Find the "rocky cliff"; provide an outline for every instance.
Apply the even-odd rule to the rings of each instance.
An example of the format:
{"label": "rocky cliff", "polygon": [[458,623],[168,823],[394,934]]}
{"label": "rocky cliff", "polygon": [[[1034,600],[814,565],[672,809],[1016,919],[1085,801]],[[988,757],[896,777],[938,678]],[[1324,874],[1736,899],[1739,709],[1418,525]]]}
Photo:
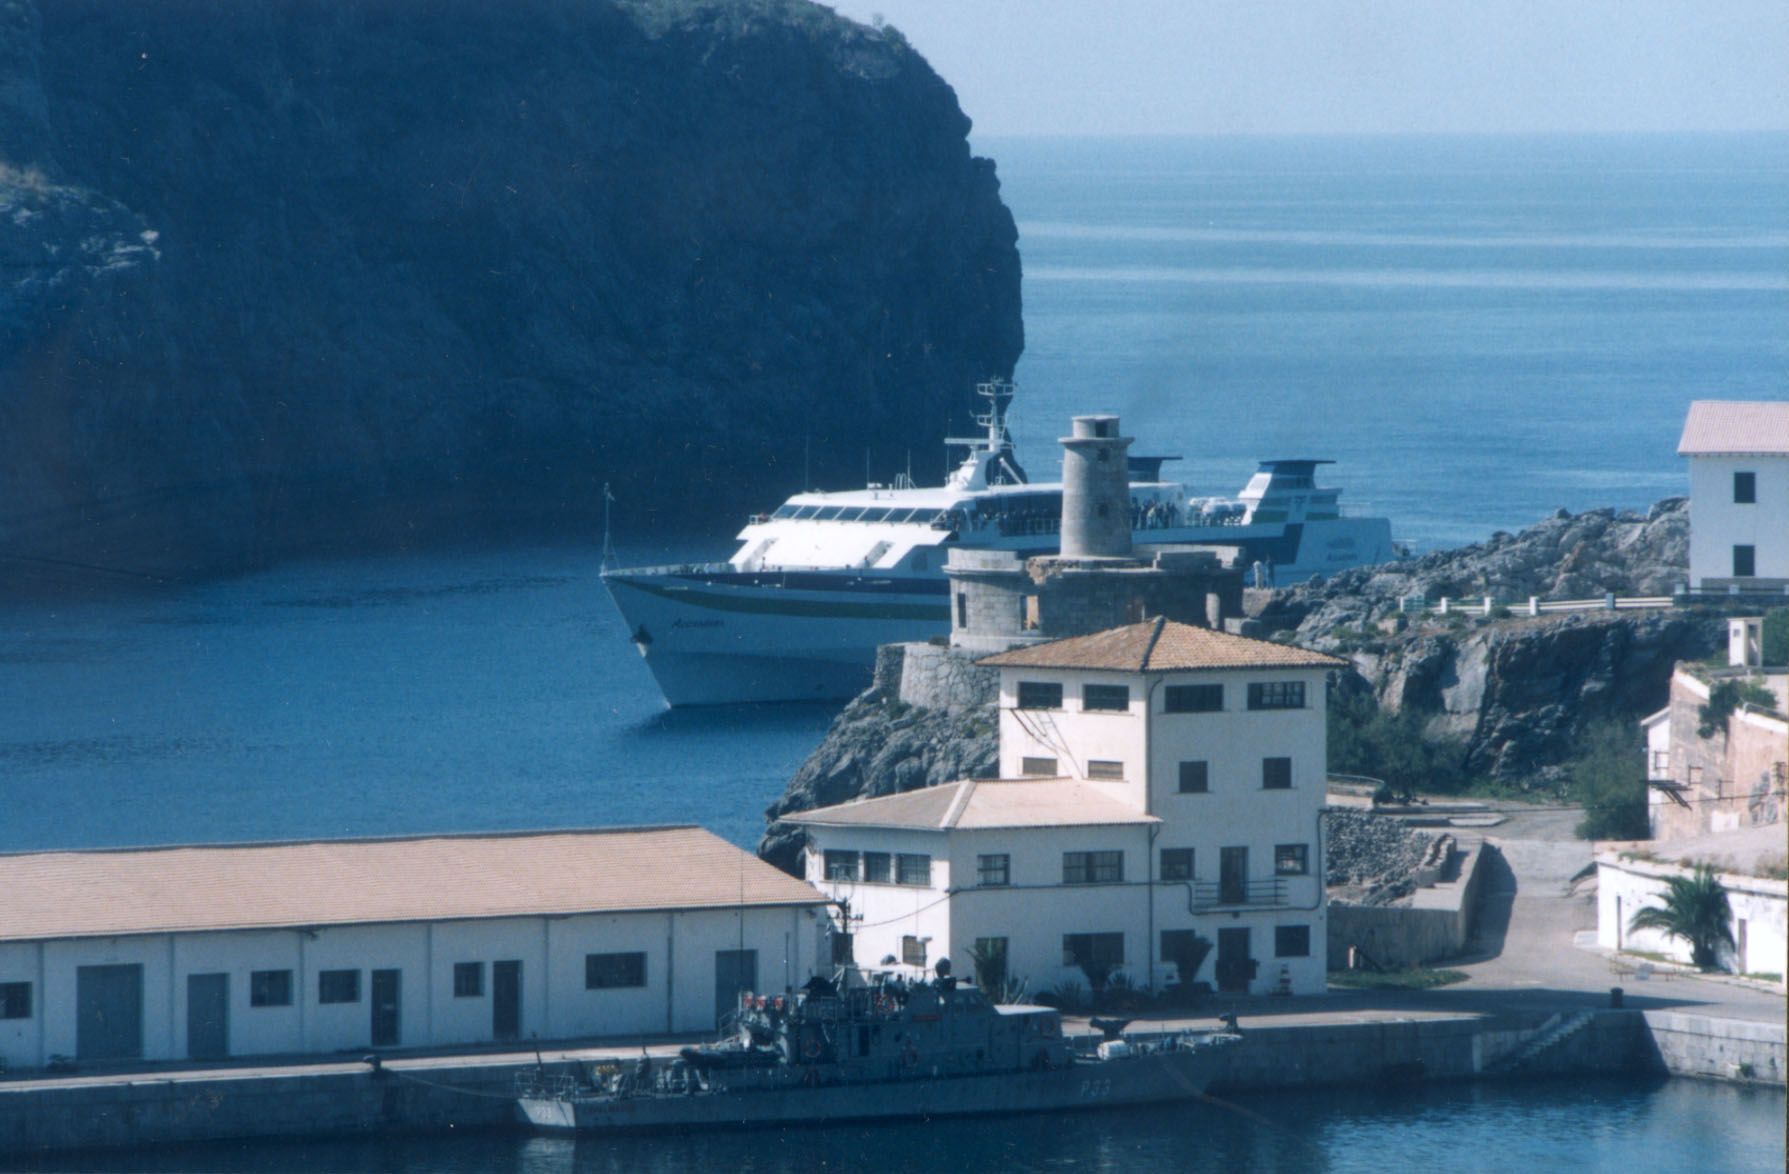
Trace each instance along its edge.
{"label": "rocky cliff", "polygon": [[0,1],[0,459],[0,555],[61,557],[168,572],[236,565],[321,546],[390,543],[489,526],[587,524],[608,480],[636,528],[719,522],[800,487],[805,458],[820,486],[896,469],[963,421],[976,379],[1009,373],[1022,347],[1016,233],[989,161],[972,157],[956,96],[894,30],[861,27],[803,0],[444,0],[438,3]]}
{"label": "rocky cliff", "polygon": [[[1632,721],[1664,704],[1673,662],[1707,656],[1725,639],[1722,616],[1694,609],[1573,613],[1540,618],[1404,620],[1396,615],[1401,596],[1596,598],[1607,592],[1661,595],[1682,581],[1687,567],[1687,502],[1673,498],[1643,515],[1606,510],[1553,517],[1517,534],[1387,567],[1364,568],[1274,594],[1260,622],[1277,637],[1349,657],[1355,668],[1333,680],[1337,692],[1373,698],[1368,709],[1411,715],[1410,731],[1445,749],[1449,771],[1531,787],[1548,788],[1590,727],[1602,721]],[[991,694],[980,709],[933,710],[899,703],[899,665],[886,651],[878,666],[877,685],[848,706],[766,816],[949,781],[995,763],[995,727]],[[759,851],[785,868],[793,862],[800,838],[775,822]]]}

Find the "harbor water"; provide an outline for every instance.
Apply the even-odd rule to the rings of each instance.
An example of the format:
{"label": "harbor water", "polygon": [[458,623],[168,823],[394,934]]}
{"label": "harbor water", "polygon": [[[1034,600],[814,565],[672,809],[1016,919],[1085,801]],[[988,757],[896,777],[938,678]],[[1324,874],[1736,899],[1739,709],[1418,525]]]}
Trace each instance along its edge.
{"label": "harbor water", "polygon": [[[1235,493],[1260,457],[1334,457],[1345,504],[1391,516],[1397,537],[1427,548],[1475,540],[1564,508],[1639,507],[1687,489],[1675,442],[1690,398],[1784,398],[1789,384],[1789,138],[1171,142],[989,141],[1021,230],[1028,343],[1012,425],[1034,476],[1053,476],[1055,441],[1075,412],[1119,411],[1140,452],[1182,455],[1169,469],[1201,494]],[[699,821],[742,846],[756,843],[763,810],[826,730],[834,706],[782,706],[667,712],[598,582],[598,535],[587,541],[297,563],[226,581],[142,591],[40,577],[29,600],[0,601],[0,850]],[[889,1167],[1382,1169],[1427,1163],[1473,1169],[1782,1169],[1783,1096],[1688,1082],[1588,1083],[1311,1094],[1246,1100],[1243,1112],[1135,1113],[1023,1122],[593,1143],[497,1138],[212,1148],[118,1159],[117,1169],[805,1169],[877,1158]],[[631,528],[627,486],[616,486],[619,561],[652,562],[721,554],[747,503],[721,501],[690,537]]]}

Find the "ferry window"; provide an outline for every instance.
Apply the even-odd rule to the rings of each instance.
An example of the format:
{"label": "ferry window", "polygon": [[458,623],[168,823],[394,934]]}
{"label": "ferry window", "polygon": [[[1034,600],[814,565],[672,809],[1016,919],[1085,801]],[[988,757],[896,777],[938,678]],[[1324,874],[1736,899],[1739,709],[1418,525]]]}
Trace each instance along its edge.
{"label": "ferry window", "polygon": [[1059,776],[1058,761],[1052,757],[1022,757],[1021,762],[1021,775],[1027,777],[1041,777],[1051,778]]}
{"label": "ferry window", "polygon": [[792,516],[798,519],[807,519],[812,518],[819,512],[819,507],[809,506],[798,507]]}
{"label": "ferry window", "polygon": [[978,856],[978,885],[986,887],[1010,885],[1010,854],[984,854]]}
{"label": "ferry window", "polygon": [[1308,925],[1275,926],[1275,957],[1310,957],[1310,929]]}
{"label": "ferry window", "polygon": [[904,965],[922,967],[926,966],[926,942],[918,936],[907,935],[902,937],[902,961]]}
{"label": "ferry window", "polygon": [[1103,760],[1088,760],[1088,779],[1107,780],[1122,780],[1125,776],[1123,761]]}
{"label": "ferry window", "polygon": [[1160,879],[1165,881],[1190,880],[1194,879],[1194,848],[1163,848],[1160,854]]}
{"label": "ferry window", "polygon": [[481,997],[484,992],[484,967],[482,962],[463,962],[453,964],[453,989],[454,997]]}
{"label": "ferry window", "polygon": [[891,511],[880,508],[864,509],[861,520],[867,522],[873,522],[877,523],[886,522],[889,518]]}
{"label": "ferry window", "polygon": [[975,970],[976,985],[984,990],[998,995],[1007,978],[1008,939],[1004,937],[977,938],[970,953]]}
{"label": "ferry window", "polygon": [[866,882],[875,883],[890,883],[892,876],[890,854],[882,852],[864,852],[863,857],[863,877]]}
{"label": "ferry window", "polygon": [[1270,757],[1262,759],[1264,789],[1292,789],[1292,760],[1288,757]]}
{"label": "ferry window", "polygon": [[288,1006],[292,1004],[292,970],[263,970],[250,972],[250,1007]]}
{"label": "ferry window", "polygon": [[860,507],[858,508],[844,508],[839,515],[838,520],[843,521],[858,521],[863,520],[866,510]]}
{"label": "ferry window", "polygon": [[773,511],[772,519],[786,519],[795,517],[798,511],[798,507],[786,504]]}
{"label": "ferry window", "polygon": [[1130,693],[1128,685],[1106,685],[1088,684],[1083,687],[1082,708],[1088,711],[1128,711]]}
{"label": "ferry window", "polygon": [[824,878],[829,881],[855,881],[859,879],[859,854],[855,851],[844,851],[826,850],[824,854]]}
{"label": "ferry window", "polygon": [[844,507],[820,507],[815,515],[815,520],[826,521],[838,519],[842,512]]}
{"label": "ferry window", "polygon": [[586,954],[586,990],[642,987],[646,986],[646,956],[644,952]]}
{"label": "ferry window", "polygon": [[1223,711],[1223,684],[1200,684],[1196,685],[1171,685],[1165,688],[1164,713],[1198,713]]}
{"label": "ferry window", "polygon": [[1179,763],[1178,789],[1180,793],[1209,793],[1209,763],[1202,761],[1183,761]]}
{"label": "ferry window", "polygon": [[1305,707],[1305,684],[1301,681],[1265,682],[1251,683],[1248,687],[1248,709],[1255,710],[1301,709]]}
{"label": "ferry window", "polygon": [[1751,577],[1755,575],[1755,545],[1733,545],[1733,577]]}
{"label": "ferry window", "polygon": [[1276,844],[1275,853],[1275,875],[1308,875],[1308,844]]}
{"label": "ferry window", "polygon": [[1733,502],[1739,504],[1756,504],[1756,473],[1742,471],[1733,473]]}
{"label": "ferry window", "polygon": [[1017,700],[1017,707],[1024,709],[1058,709],[1062,708],[1063,688],[1059,682],[1036,682],[1022,681],[1018,683]]}
{"label": "ferry window", "polygon": [[1123,881],[1123,851],[1087,851],[1083,852],[1064,852],[1063,857],[1063,884],[1117,883]]}
{"label": "ferry window", "polygon": [[931,882],[931,859],[929,855],[917,854],[898,854],[896,858],[898,883],[903,885],[922,886],[929,886]]}
{"label": "ferry window", "polygon": [[319,972],[319,990],[318,1001],[322,1004],[355,1003],[360,1002],[360,972],[356,970],[324,970]]}
{"label": "ferry window", "polygon": [[1108,970],[1124,964],[1124,935],[1120,932],[1068,934],[1063,936],[1063,965],[1093,969]]}
{"label": "ferry window", "polygon": [[0,1019],[23,1019],[30,1018],[32,1014],[32,984],[27,982],[0,983]]}

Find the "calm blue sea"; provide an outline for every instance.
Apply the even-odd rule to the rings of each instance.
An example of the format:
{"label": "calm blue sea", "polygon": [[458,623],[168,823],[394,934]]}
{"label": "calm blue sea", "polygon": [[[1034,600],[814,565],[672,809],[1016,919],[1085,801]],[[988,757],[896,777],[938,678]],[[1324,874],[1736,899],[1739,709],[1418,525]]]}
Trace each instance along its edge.
{"label": "calm blue sea", "polygon": [[[1015,424],[1022,456],[1043,477],[1072,413],[1117,410],[1142,451],[1182,455],[1176,470],[1202,492],[1234,492],[1261,457],[1333,457],[1345,502],[1391,515],[1397,536],[1425,548],[1460,543],[1529,523],[1559,507],[1642,506],[1686,487],[1674,445],[1691,397],[1789,398],[1789,136],[1708,139],[1057,141],[988,142],[1021,229],[1028,339]],[[755,843],[767,805],[831,721],[827,706],[665,712],[598,583],[595,542],[297,564],[235,580],[129,596],[70,591],[65,602],[0,603],[0,850],[697,820],[743,846]],[[213,1151],[169,1157],[161,1168],[602,1169],[718,1166],[777,1170],[857,1163],[866,1152],[905,1167],[1377,1169],[1467,1161],[1471,1169],[1782,1169],[1783,1098],[1682,1082],[1277,1098],[1248,1105],[1264,1117],[1117,1115],[995,1129],[973,1126],[689,1140],[638,1147],[498,1139]],[[723,550],[630,527],[620,486],[619,561],[654,562]]]}

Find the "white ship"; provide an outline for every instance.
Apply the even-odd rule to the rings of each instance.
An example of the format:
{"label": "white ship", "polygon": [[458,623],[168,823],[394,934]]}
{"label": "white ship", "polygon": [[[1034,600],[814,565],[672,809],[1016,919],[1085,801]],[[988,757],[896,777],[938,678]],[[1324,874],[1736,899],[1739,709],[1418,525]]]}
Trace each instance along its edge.
{"label": "white ship", "polygon": [[[867,686],[877,646],[944,635],[949,629],[948,582],[942,570],[952,545],[1046,553],[1056,550],[1061,508],[1061,483],[1031,483],[1017,461],[1004,418],[1014,385],[996,380],[978,387],[989,408],[976,418],[983,435],[946,441],[966,454],[941,487],[914,487],[908,479],[853,491],[797,493],[772,513],[753,515],[738,536],[741,545],[727,562],[603,570],[603,580],[665,697],[672,706],[848,698]],[[1138,545],[1199,544],[1233,548],[1250,582],[1284,586],[1347,568],[1390,560],[1395,553],[1388,519],[1341,515],[1338,490],[1315,485],[1316,459],[1266,460],[1236,498],[1192,497],[1180,483],[1161,480],[1162,457],[1129,457],[1134,539]]]}

